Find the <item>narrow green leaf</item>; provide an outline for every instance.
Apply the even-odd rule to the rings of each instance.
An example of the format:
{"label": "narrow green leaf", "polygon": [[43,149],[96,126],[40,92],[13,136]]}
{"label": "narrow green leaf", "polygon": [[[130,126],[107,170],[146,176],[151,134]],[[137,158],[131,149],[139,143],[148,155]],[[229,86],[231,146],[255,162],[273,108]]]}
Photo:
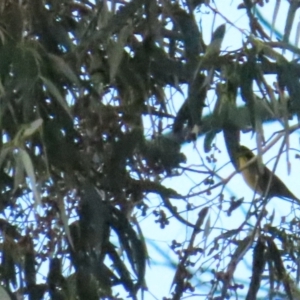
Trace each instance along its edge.
{"label": "narrow green leaf", "polygon": [[265,266],[266,262],[266,258],[265,251],[266,250],[265,241],[261,238],[259,238],[256,245],[255,245],[253,253],[252,274],[250,284],[247,295],[246,300],[256,299],[258,291],[261,285],[261,279]]}
{"label": "narrow green leaf", "polygon": [[277,272],[278,279],[283,283],[286,294],[289,299],[298,299],[293,297],[293,292],[295,291],[293,282],[287,273],[286,269],[283,262],[280,251],[275,243],[272,238],[267,238],[268,254],[270,259],[274,264],[274,266]]}
{"label": "narrow green leaf", "polygon": [[211,130],[205,135],[204,142],[204,149],[205,153],[207,153],[211,151],[212,145],[213,142],[219,130]]}
{"label": "narrow green leaf", "polygon": [[214,239],[216,240],[214,241],[218,241],[220,239],[228,239],[235,235],[237,235],[240,231],[240,229],[235,229],[231,230],[228,230],[223,233],[222,233]]}
{"label": "narrow green leaf", "polygon": [[13,192],[14,192],[18,189],[19,185],[23,184],[25,180],[25,174],[24,165],[22,161],[20,156],[19,155],[15,155],[15,166],[14,183],[14,187]]}
{"label": "narrow green leaf", "polygon": [[43,122],[43,119],[40,118],[36,120],[29,124],[27,128],[24,130],[23,135],[24,139],[26,137],[28,137],[34,134],[41,126]]}
{"label": "narrow green leaf", "polygon": [[227,267],[226,274],[221,294],[222,297],[225,297],[227,295],[227,291],[230,285],[230,283],[233,277],[233,275],[239,263],[245,256],[247,252],[252,246],[253,242],[253,238],[252,234],[250,234],[243,239],[239,241],[238,245],[234,252],[231,256],[231,259]]}
{"label": "narrow green leaf", "polygon": [[111,225],[113,229],[117,234],[121,244],[125,251],[131,266],[138,278],[137,283],[138,287],[142,286],[144,282],[145,269],[146,265],[146,258],[147,254],[145,250],[145,246],[143,245],[143,241],[141,241],[129,222],[125,216],[119,210],[114,208],[112,211],[114,216],[111,219]]}
{"label": "narrow green leaf", "polygon": [[47,89],[56,99],[59,103],[65,110],[70,117],[72,118],[72,117],[68,104],[63,96],[55,85],[52,81],[42,76],[40,76],[40,77]]}
{"label": "narrow green leaf", "polygon": [[3,245],[1,256],[2,256],[1,263],[1,272],[6,281],[13,285],[15,288],[16,286],[16,281],[17,283],[16,276],[16,262],[17,258],[16,254],[18,250],[18,247],[15,241],[8,237],[5,237],[2,245]]}
{"label": "narrow green leaf", "polygon": [[11,298],[4,288],[1,286],[0,287],[0,299],[3,300],[11,300]]}
{"label": "narrow green leaf", "polygon": [[125,26],[120,32],[118,36],[117,42],[115,42],[111,41],[108,48],[108,60],[110,68],[110,80],[112,81],[116,75],[117,72],[120,64],[122,60],[124,51],[124,47],[130,34],[131,34],[133,29],[131,24]]}
{"label": "narrow green leaf", "polygon": [[291,1],[289,1],[289,8],[288,12],[286,16],[284,32],[283,41],[285,43],[289,43],[289,38],[291,33],[295,18],[296,14],[297,9],[298,11],[299,5],[299,1],[295,0]]}
{"label": "narrow green leaf", "polygon": [[63,197],[59,196],[57,200],[57,203],[60,214],[60,217],[63,223],[64,228],[68,241],[74,251],[74,248],[75,250],[71,235],[70,230],[70,228],[68,224],[68,217],[66,213]]}
{"label": "narrow green leaf", "polygon": [[31,187],[35,200],[35,206],[40,205],[41,205],[41,200],[40,195],[37,190],[36,184],[36,180],[34,172],[34,168],[30,157],[27,152],[23,149],[22,148],[18,148],[18,153],[24,165],[25,170],[28,176],[30,181]]}
{"label": "narrow green leaf", "polygon": [[218,56],[220,51],[222,42],[225,35],[226,28],[226,24],[222,24],[215,30],[212,36],[211,43],[207,46],[204,57],[202,58],[206,61],[208,61]]}
{"label": "narrow green leaf", "polygon": [[109,242],[107,246],[108,248],[108,255],[112,261],[115,269],[119,276],[122,283],[126,288],[128,290],[131,292],[135,291],[134,290],[134,285],[129,272],[125,264],[123,259],[122,259],[117,251],[116,252],[115,246],[110,243]]}
{"label": "narrow green leaf", "polygon": [[207,219],[206,223],[205,223],[203,235],[205,239],[208,237],[211,232],[211,224],[210,215]]}
{"label": "narrow green leaf", "polygon": [[274,11],[272,17],[271,31],[270,35],[270,39],[272,39],[272,37],[275,27],[275,23],[279,10],[281,0],[276,0],[276,5],[275,3]]}
{"label": "narrow green leaf", "polygon": [[198,213],[198,217],[197,221],[195,225],[195,229],[196,231],[200,231],[200,229],[209,210],[209,208],[207,207],[205,207]]}
{"label": "narrow green leaf", "polygon": [[0,155],[0,169],[7,155],[12,149],[11,147],[5,147],[1,150]]}
{"label": "narrow green leaf", "polygon": [[66,61],[58,56],[52,54],[48,54],[48,55],[54,64],[57,70],[61,73],[74,84],[79,85],[79,81],[78,78],[74,72],[71,68],[66,62]]}

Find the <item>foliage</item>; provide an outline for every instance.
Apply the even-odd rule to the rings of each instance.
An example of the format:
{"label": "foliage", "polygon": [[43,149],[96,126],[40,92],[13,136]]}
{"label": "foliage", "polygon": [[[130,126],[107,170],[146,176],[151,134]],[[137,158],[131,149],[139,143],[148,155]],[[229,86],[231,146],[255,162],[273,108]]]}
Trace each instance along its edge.
{"label": "foliage", "polygon": [[[6,0],[0,2],[0,120],[2,138],[0,142],[0,211],[1,248],[0,287],[1,299],[89,299],[122,299],[125,295],[137,300],[146,290],[147,261],[150,256],[140,224],[142,218],[152,214],[163,229],[172,217],[192,230],[188,243],[175,242],[170,246],[178,256],[171,299],[180,299],[187,293],[194,293],[193,276],[194,257],[203,256],[206,241],[214,227],[208,214],[213,210],[226,211],[229,215],[244,202],[233,199],[226,201],[223,190],[228,180],[218,181],[220,176],[204,162],[200,166],[184,167],[186,159],[180,147],[186,141],[194,141],[198,135],[205,135],[205,152],[213,151],[215,136],[223,131],[230,160],[236,168],[235,156],[241,130],[250,129],[256,133],[260,156],[264,142],[263,122],[281,119],[285,129],[265,147],[269,148],[281,137],[285,138],[298,127],[289,127],[289,116],[299,114],[300,70],[297,60],[289,60],[275,48],[299,54],[299,50],[288,43],[297,5],[291,0],[282,42],[272,40],[278,9],[276,5],[269,35],[254,14],[258,6],[267,6],[266,1],[244,0],[237,8],[244,10],[249,20],[250,34],[244,33],[243,47],[234,51],[220,51],[227,25],[234,25],[227,19],[211,33],[211,43],[205,43],[202,34],[211,30],[203,24],[202,30],[195,18],[207,11],[216,16],[223,16],[210,1],[155,1],[151,0],[113,1],[30,0],[26,1]],[[211,282],[205,293],[207,298],[222,299],[239,293],[242,284],[235,283],[235,272],[238,265],[249,253],[252,257],[252,276],[245,299],[255,299],[262,282],[269,282],[269,296],[281,289],[289,299],[296,299],[298,291],[286,265],[298,266],[299,220],[296,215],[290,223],[282,223],[279,228],[272,224],[272,217],[265,212],[266,200],[250,207],[244,223],[232,230],[222,229],[209,245],[207,256],[214,264]],[[203,174],[205,178],[184,195],[163,185],[164,179],[192,173]],[[184,203],[186,211],[199,213],[196,221],[189,220],[175,207],[174,200]],[[209,103],[212,113],[203,117],[203,111],[208,104],[207,97],[212,90],[217,100]],[[159,196],[160,203],[154,210],[146,199],[149,194]],[[271,74],[276,74],[276,86],[271,86],[265,77]],[[238,93],[244,102],[242,108],[236,105]],[[198,263],[197,270],[205,273],[204,264]],[[255,226],[249,226],[249,218],[255,218]],[[177,96],[168,96],[169,90]]]}

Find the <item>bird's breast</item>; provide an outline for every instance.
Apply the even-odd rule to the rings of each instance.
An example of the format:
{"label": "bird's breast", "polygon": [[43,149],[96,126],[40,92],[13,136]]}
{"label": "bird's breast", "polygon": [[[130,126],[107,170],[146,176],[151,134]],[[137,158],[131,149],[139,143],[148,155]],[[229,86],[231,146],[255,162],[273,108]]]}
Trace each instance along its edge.
{"label": "bird's breast", "polygon": [[[258,184],[259,180],[259,176],[258,171],[254,161],[254,163],[250,165],[241,171],[244,180],[251,189],[261,195],[262,195],[262,192]],[[247,158],[241,157],[239,159],[239,168],[243,168],[248,162]]]}

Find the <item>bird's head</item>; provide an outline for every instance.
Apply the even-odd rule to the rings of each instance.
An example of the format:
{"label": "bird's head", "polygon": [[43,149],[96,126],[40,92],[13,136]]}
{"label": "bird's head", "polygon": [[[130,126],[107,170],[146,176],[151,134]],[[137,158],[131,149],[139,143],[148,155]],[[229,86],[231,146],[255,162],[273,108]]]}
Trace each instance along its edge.
{"label": "bird's head", "polygon": [[237,153],[238,158],[241,157],[242,157],[248,160],[248,161],[252,159],[255,155],[253,154],[251,150],[246,147],[242,145],[240,146],[239,147]]}
{"label": "bird's head", "polygon": [[238,148],[236,153],[238,165],[240,169],[241,168],[255,156],[252,152],[251,150],[246,147],[242,145],[241,144]]}

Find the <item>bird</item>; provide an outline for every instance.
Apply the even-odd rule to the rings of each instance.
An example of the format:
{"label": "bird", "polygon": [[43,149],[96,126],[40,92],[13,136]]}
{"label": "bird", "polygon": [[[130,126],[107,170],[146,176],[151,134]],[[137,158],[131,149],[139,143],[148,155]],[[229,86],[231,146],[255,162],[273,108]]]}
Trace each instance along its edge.
{"label": "bird", "polygon": [[300,200],[290,191],[281,179],[277,176],[269,169],[264,165],[260,168],[258,160],[256,160],[247,167],[245,169],[244,167],[251,159],[255,157],[252,151],[246,147],[241,144],[238,148],[236,153],[237,157],[237,164],[245,181],[250,188],[254,191],[261,196],[271,198],[276,197],[289,199],[294,201],[300,204]]}

